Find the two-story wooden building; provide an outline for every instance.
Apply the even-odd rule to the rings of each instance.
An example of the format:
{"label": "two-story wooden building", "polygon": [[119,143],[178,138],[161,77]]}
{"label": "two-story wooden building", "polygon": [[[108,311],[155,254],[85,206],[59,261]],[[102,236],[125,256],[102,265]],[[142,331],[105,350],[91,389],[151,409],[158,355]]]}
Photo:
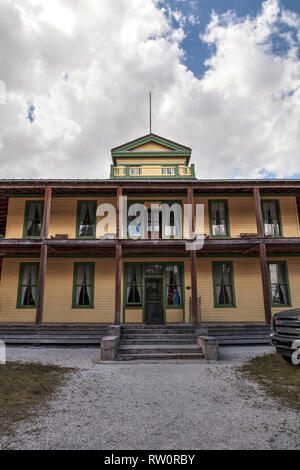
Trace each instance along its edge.
{"label": "two-story wooden building", "polygon": [[[271,315],[280,309],[300,306],[300,237],[297,201],[300,194],[300,180],[202,180],[195,177],[194,166],[190,164],[191,149],[153,134],[149,134],[112,150],[112,161],[110,179],[99,180],[0,180],[0,247],[1,265],[0,320],[1,324],[14,323],[65,323],[82,324],[137,323],[240,322],[270,322]],[[156,239],[149,238],[147,229],[143,236],[133,238],[121,236],[120,211],[120,197],[127,197],[128,206],[138,202],[146,206],[178,203],[184,208],[184,204],[204,204],[204,242],[202,250],[188,250],[186,245],[188,235],[184,227],[177,227],[171,218],[168,229],[171,239],[162,237],[163,223],[159,218]],[[116,214],[113,239],[111,225],[107,238],[98,232],[99,223],[105,215],[96,215],[99,204],[113,204]],[[130,216],[126,216],[125,225],[131,221]],[[194,219],[195,232],[200,231]]]}

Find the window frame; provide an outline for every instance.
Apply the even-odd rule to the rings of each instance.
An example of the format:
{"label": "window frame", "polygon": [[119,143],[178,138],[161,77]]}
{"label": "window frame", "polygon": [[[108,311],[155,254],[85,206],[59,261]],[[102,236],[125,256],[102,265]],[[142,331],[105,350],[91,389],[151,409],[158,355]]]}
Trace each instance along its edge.
{"label": "window frame", "polygon": [[[77,200],[77,206],[76,227],[76,238],[83,239],[95,239],[96,237],[96,227],[97,223],[96,220],[97,204],[97,200]],[[83,204],[92,203],[94,207],[93,209],[94,211],[94,219],[95,221],[93,231],[93,235],[85,235],[81,236],[80,233],[80,210],[81,204]]]}
{"label": "window frame", "polygon": [[[43,224],[44,204],[44,200],[40,199],[41,200],[26,200],[25,203],[24,217],[23,228],[23,238],[26,239],[40,239],[42,238],[43,228]],[[32,203],[38,203],[42,204],[42,214],[41,229],[41,233],[38,237],[38,235],[31,236],[27,235],[27,225],[29,214],[29,205]]]}
{"label": "window frame", "polygon": [[[139,176],[143,175],[142,174],[142,166],[140,165],[134,165],[129,167],[129,173],[130,177]],[[135,174],[135,173],[131,171],[134,170],[138,170],[138,173]]]}
{"label": "window frame", "polygon": [[[275,261],[268,260],[267,262],[268,268],[268,279],[269,289],[270,295],[271,307],[275,308],[277,307],[281,308],[282,307],[292,307],[291,294],[289,280],[287,261],[283,260]],[[272,264],[284,265],[285,281],[285,282],[287,293],[287,302],[286,304],[282,304],[274,303],[273,301],[272,290],[272,286],[270,272],[270,268],[268,267]]]}
{"label": "window frame", "polygon": [[[39,277],[39,271],[40,263],[38,262],[20,262],[19,265],[19,277],[18,282],[17,299],[16,308],[21,309],[36,309],[37,307],[38,297]],[[37,289],[36,296],[36,301],[35,305],[22,305],[21,303],[21,299],[22,283],[24,267],[28,265],[32,265],[37,266],[37,278],[36,291]]]}
{"label": "window frame", "polygon": [[[82,261],[84,262],[74,262],[73,269],[73,283],[72,304],[72,309],[94,309],[94,298],[95,276],[95,262],[86,262]],[[83,264],[86,265],[90,265],[91,267],[91,300],[90,305],[77,305],[76,302],[76,293],[77,281],[76,283],[77,278],[78,266]]]}
{"label": "window frame", "polygon": [[[128,286],[127,279],[128,270],[130,263],[125,263],[124,270],[124,308],[128,309],[133,308],[137,309],[142,308],[143,308],[144,302],[144,290],[143,286],[144,268],[144,263],[135,263],[140,265],[141,273],[141,284],[140,282],[141,290],[141,302],[137,303],[138,302],[132,302],[128,303],[126,299],[127,289]],[[137,282],[135,285],[138,286]]]}
{"label": "window frame", "polygon": [[[234,275],[233,262],[231,261],[212,261],[212,268],[213,288],[214,304],[214,308],[236,308],[235,286],[234,281]],[[218,304],[217,302],[216,289],[216,280],[215,267],[218,265],[223,265],[225,264],[230,265],[231,269],[231,288],[232,300],[231,304]]]}
{"label": "window frame", "polygon": [[[185,288],[184,283],[184,279],[183,266],[182,262],[176,262],[170,263],[172,262],[167,262],[164,267],[165,288],[165,294],[164,292],[165,298],[165,308],[168,309],[183,309],[184,307],[184,290]],[[169,266],[173,266],[175,265],[179,266],[180,272],[180,276],[181,284],[180,282],[181,292],[181,296],[180,301],[181,299],[180,305],[168,304],[168,285],[170,285],[171,284],[167,284],[167,267]]]}
{"label": "window frame", "polygon": [[[163,166],[162,169],[162,175],[165,176],[169,177],[172,176],[176,176],[176,166],[172,166],[173,165],[169,166]],[[169,170],[174,170],[174,172],[173,172],[168,173],[167,171]],[[165,174],[164,171],[166,171],[166,172]]]}
{"label": "window frame", "polygon": [[[279,199],[261,199],[261,207],[263,223],[264,237],[277,238],[282,238],[283,236],[282,220],[281,216],[281,212],[280,203]],[[263,207],[264,203],[275,203],[276,208],[277,212],[279,228],[280,235],[268,235],[265,233],[265,229],[264,214]]]}
{"label": "window frame", "polygon": [[[224,239],[231,238],[230,225],[229,216],[229,212],[228,199],[209,199],[208,201],[209,215],[209,220],[210,238],[219,239]],[[226,235],[213,235],[212,224],[212,204],[214,203],[224,203],[225,211],[225,213]]]}

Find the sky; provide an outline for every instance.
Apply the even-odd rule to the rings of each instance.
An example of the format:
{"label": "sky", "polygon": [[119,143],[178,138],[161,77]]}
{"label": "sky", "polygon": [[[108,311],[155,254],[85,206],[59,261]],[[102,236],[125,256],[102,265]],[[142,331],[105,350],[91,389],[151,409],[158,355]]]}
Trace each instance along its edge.
{"label": "sky", "polygon": [[157,134],[191,147],[197,178],[300,178],[300,2],[295,0],[52,0],[0,0],[0,178],[109,178],[110,149],[149,132],[149,116],[148,93],[152,91],[152,130]]}

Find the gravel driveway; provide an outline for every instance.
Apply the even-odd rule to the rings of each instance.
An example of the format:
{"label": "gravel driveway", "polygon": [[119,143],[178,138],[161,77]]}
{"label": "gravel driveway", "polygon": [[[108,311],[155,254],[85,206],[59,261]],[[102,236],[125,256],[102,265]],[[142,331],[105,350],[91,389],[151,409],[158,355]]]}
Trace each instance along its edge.
{"label": "gravel driveway", "polygon": [[221,348],[221,360],[217,363],[163,363],[141,364],[131,363],[97,364],[98,350],[93,348],[79,348],[8,348],[8,360],[37,361],[76,368],[65,385],[61,387],[49,405],[41,409],[39,417],[18,423],[14,437],[1,439],[0,449],[155,449],[300,449],[299,428],[299,414],[279,407],[272,399],[266,397],[258,386],[236,376],[235,369],[242,361],[261,353],[273,351],[267,347]]}

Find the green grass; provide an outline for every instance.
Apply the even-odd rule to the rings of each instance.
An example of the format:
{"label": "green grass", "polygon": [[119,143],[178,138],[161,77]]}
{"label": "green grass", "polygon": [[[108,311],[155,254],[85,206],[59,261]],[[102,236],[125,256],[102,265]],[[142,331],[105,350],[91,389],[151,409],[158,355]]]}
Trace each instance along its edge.
{"label": "green grass", "polygon": [[254,358],[239,368],[239,372],[248,378],[253,380],[263,387],[268,395],[280,403],[281,405],[289,407],[300,412],[300,367],[287,363],[280,355],[273,353],[260,356]]}
{"label": "green grass", "polygon": [[53,365],[42,365],[38,363],[27,363],[10,362],[0,366],[0,436],[11,432],[14,424],[19,421],[35,414],[38,405],[45,404],[46,400],[51,396],[62,382],[66,375],[71,369],[65,368]]}

